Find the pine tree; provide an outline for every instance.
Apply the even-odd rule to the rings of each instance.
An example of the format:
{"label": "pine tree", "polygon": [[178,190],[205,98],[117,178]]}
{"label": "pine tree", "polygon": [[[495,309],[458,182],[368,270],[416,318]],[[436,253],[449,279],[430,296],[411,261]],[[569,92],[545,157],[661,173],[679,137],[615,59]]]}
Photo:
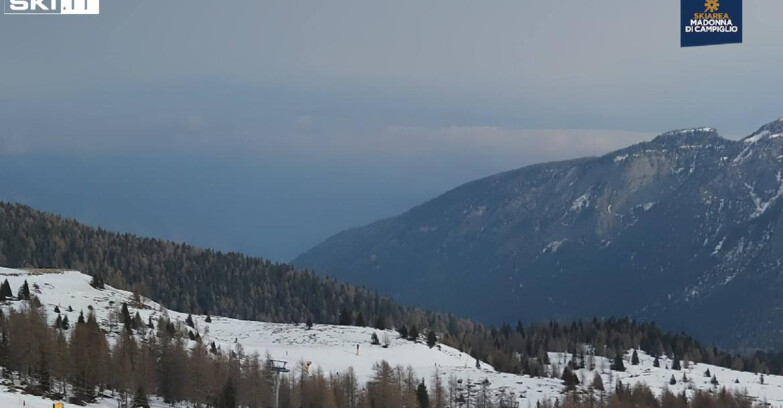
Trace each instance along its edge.
{"label": "pine tree", "polygon": [[416,390],[416,397],[420,408],[429,408],[430,402],[428,392],[423,378]]}
{"label": "pine tree", "polygon": [[427,344],[429,348],[433,348],[437,343],[437,337],[433,329],[428,331],[427,340]]}
{"label": "pine tree", "polygon": [[75,391],[75,397],[77,401],[90,402],[94,400],[96,386],[101,383],[103,377],[105,356],[108,352],[108,347],[105,336],[98,325],[94,313],[90,313],[85,322],[76,325],[72,333],[69,350],[71,359],[70,363],[73,376],[73,383]]}
{"label": "pine tree", "polygon": [[416,325],[412,325],[409,332],[409,340],[414,341],[414,342],[418,340],[419,336],[419,332],[417,327]]}
{"label": "pine tree", "polygon": [[592,383],[592,387],[596,390],[600,391],[604,391],[604,386],[603,381],[601,376],[597,371],[594,375],[594,378]]}
{"label": "pine tree", "polygon": [[636,349],[633,350],[632,359],[632,365],[639,365],[640,363],[637,351]]}
{"label": "pine tree", "polygon": [[38,367],[37,371],[37,375],[40,389],[47,393],[50,390],[51,384],[51,379],[49,367],[48,356],[46,352],[42,348],[40,351],[40,355]]}
{"label": "pine tree", "polygon": [[380,341],[377,334],[374,331],[371,336],[371,344],[376,345],[380,345]]}
{"label": "pine tree", "polygon": [[672,375],[669,382],[670,385],[675,385],[677,383],[676,379],[674,375]]}
{"label": "pine tree", "polygon": [[479,360],[478,361],[478,357],[475,362],[475,365],[477,369],[481,369],[481,364]]}
{"label": "pine tree", "polygon": [[564,382],[566,387],[566,390],[569,391],[575,390],[577,385],[579,384],[579,380],[575,373],[567,366],[563,371],[561,378]]}
{"label": "pine tree", "polygon": [[623,356],[621,352],[617,352],[613,363],[611,367],[612,370],[619,371],[623,372],[625,369],[623,358]]}
{"label": "pine tree", "polygon": [[431,380],[430,388],[433,392],[432,396],[431,405],[434,408],[446,408],[447,404],[447,392],[443,385],[443,384],[438,367],[436,367],[435,371]]}
{"label": "pine tree", "polygon": [[307,320],[306,325],[307,329],[312,329],[313,325],[313,322],[312,317],[308,317]]}
{"label": "pine tree", "polygon": [[400,336],[400,338],[405,339],[407,339],[409,334],[406,325],[403,324],[399,329],[397,329],[398,332]]}
{"label": "pine tree", "polygon": [[132,408],[150,408],[147,395],[142,386],[139,386],[134,397]]}
{"label": "pine tree", "polygon": [[122,322],[126,331],[126,332],[131,333],[132,331],[133,325],[133,321],[126,303],[123,303],[121,309],[121,316]]}
{"label": "pine tree", "polygon": [[518,320],[516,328],[517,335],[518,334],[524,337],[525,333],[524,327],[522,323],[522,322]]}
{"label": "pine tree", "polygon": [[91,280],[90,284],[93,288],[98,289],[100,290],[105,289],[105,283],[103,278],[99,275],[94,275]]}
{"label": "pine tree", "polygon": [[345,306],[341,310],[339,317],[339,325],[345,326],[349,326],[353,323],[352,314]]}
{"label": "pine tree", "polygon": [[70,327],[69,319],[67,315],[65,315],[62,321],[61,328],[64,330],[68,330]]}
{"label": "pine tree", "polygon": [[357,315],[355,322],[355,326],[360,327],[364,327],[367,325],[366,324],[363,313],[360,311]]}
{"label": "pine tree", "polygon": [[215,408],[237,408],[237,390],[233,380],[230,376],[223,389]]}
{"label": "pine tree", "polygon": [[23,300],[30,300],[30,289],[27,280],[25,280],[23,284],[20,288],[18,292],[18,299]]}
{"label": "pine tree", "polygon": [[55,313],[60,314],[61,312],[59,308],[59,306],[55,306],[54,311]]}
{"label": "pine tree", "polygon": [[137,311],[134,317],[133,322],[133,326],[134,330],[139,331],[143,329],[145,325],[144,324],[139,312]]}
{"label": "pine tree", "polygon": [[704,373],[704,377],[708,377],[706,378],[712,377],[712,374],[711,374],[709,369],[707,369]]}
{"label": "pine tree", "polygon": [[195,326],[193,318],[191,314],[188,314],[188,315],[185,321],[186,325],[192,328]]}
{"label": "pine tree", "polygon": [[659,368],[660,366],[660,364],[659,357],[656,355],[653,362],[653,367]]}
{"label": "pine tree", "polygon": [[374,325],[374,329],[375,328],[379,330],[386,330],[386,325],[385,320],[383,317],[379,316],[376,320]]}
{"label": "pine tree", "polygon": [[206,319],[205,317],[205,322],[208,323],[212,323],[212,320],[210,314],[207,314]]}
{"label": "pine tree", "polygon": [[713,375],[712,380],[711,378],[711,383],[712,385],[717,387],[719,384],[718,380],[717,380],[716,376]]}
{"label": "pine tree", "polygon": [[0,287],[0,296],[4,299],[9,299],[13,297],[13,294],[9,283],[7,279],[6,279]]}
{"label": "pine tree", "polygon": [[679,358],[675,353],[673,357],[672,369],[678,371],[681,369],[680,359]]}
{"label": "pine tree", "polygon": [[[10,358],[9,341],[8,336],[6,332],[6,328],[4,326],[2,329],[2,333],[0,333],[0,374],[3,374],[3,378],[7,374],[6,367],[8,367]],[[2,310],[0,310],[0,321],[2,321],[6,318],[2,315]]]}

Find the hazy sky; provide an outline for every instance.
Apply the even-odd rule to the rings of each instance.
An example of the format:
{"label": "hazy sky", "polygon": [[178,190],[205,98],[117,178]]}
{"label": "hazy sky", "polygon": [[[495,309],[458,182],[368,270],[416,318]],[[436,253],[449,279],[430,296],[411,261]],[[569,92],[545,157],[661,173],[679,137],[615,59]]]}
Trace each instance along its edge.
{"label": "hazy sky", "polygon": [[300,1],[102,0],[100,16],[0,16],[0,199],[20,202],[113,229],[178,240],[286,261],[337,231],[395,214],[471,179],[536,162],[602,154],[673,128],[716,126],[725,137],[738,138],[783,115],[783,27],[776,16],[783,15],[783,3],[776,0],[745,0],[744,45],[679,49],[679,1],[438,1]]}

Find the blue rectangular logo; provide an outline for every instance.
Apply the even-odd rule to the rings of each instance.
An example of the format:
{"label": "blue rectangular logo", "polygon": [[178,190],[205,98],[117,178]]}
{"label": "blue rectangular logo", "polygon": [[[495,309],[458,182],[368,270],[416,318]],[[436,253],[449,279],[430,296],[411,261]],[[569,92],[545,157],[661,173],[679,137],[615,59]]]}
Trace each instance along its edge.
{"label": "blue rectangular logo", "polygon": [[742,0],[681,0],[681,47],[701,46],[723,44],[742,43]]}

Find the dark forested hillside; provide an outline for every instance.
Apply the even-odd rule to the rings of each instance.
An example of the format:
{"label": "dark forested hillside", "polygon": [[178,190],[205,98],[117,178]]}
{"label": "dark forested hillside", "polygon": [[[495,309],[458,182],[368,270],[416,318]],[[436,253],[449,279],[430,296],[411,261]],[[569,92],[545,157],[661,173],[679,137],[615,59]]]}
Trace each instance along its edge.
{"label": "dark forested hillside", "polygon": [[[209,313],[251,320],[287,322],[304,322],[310,319],[318,323],[336,323],[350,315],[352,321],[361,313],[362,319],[372,324],[379,323],[389,325],[402,321],[432,327],[455,326],[458,320],[444,314],[426,313],[394,304],[391,299],[365,289],[342,284],[307,272],[294,270],[291,266],[233,253],[225,253],[162,240],[145,238],[93,228],[21,205],[0,203],[0,265],[23,268],[61,268],[78,270],[94,276],[101,276],[109,285],[134,291],[158,301],[171,309],[189,312]],[[463,320],[460,324],[472,324]]]}

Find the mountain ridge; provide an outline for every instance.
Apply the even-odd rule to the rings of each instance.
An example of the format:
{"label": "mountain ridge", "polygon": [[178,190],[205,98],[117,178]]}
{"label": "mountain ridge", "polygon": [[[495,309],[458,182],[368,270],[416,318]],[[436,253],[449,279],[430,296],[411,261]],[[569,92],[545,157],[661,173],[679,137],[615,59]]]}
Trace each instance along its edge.
{"label": "mountain ridge", "polygon": [[[775,269],[783,243],[773,232],[780,222],[781,206],[778,199],[783,193],[783,138],[775,137],[783,131],[783,120],[768,123],[742,140],[723,139],[715,129],[703,127],[666,132],[652,139],[601,156],[537,164],[493,175],[463,184],[398,216],[339,233],[295,259],[294,264],[376,289],[406,303],[458,313],[491,323],[507,320],[515,313],[530,321],[551,318],[566,320],[597,316],[621,315],[654,320],[673,329],[688,329],[710,340],[731,346],[765,347],[783,344],[783,334],[769,329],[770,324],[783,323],[772,288],[783,286]],[[724,320],[708,317],[714,308],[729,317]],[[762,319],[746,322],[748,316]]]}

